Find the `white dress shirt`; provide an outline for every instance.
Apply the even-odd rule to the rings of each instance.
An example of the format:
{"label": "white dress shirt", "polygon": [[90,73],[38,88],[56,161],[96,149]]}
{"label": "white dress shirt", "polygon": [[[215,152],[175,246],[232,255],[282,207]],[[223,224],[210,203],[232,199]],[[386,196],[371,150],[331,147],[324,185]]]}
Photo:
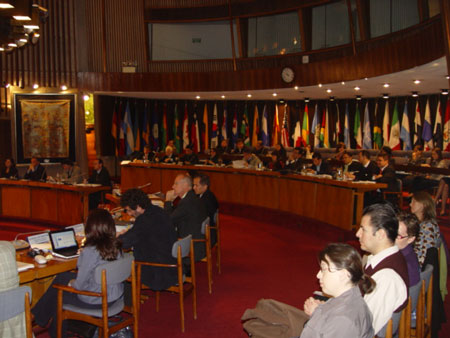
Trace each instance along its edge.
{"label": "white dress shirt", "polygon": [[[407,288],[403,280],[399,274],[392,269],[387,268],[378,271],[371,276],[376,282],[376,288],[370,293],[365,295],[364,298],[373,316],[373,326],[375,333],[378,333],[389,320],[396,309],[404,303],[407,297]],[[394,245],[394,246],[388,248],[375,255],[368,256],[367,262],[366,266],[370,266],[374,268],[383,260],[389,256],[399,251],[398,247]]]}

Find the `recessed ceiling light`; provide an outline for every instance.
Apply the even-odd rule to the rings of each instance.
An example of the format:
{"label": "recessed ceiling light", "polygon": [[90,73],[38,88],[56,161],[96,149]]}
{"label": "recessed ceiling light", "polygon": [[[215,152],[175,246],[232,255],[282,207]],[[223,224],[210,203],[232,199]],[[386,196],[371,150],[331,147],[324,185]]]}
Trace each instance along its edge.
{"label": "recessed ceiling light", "polygon": [[0,3],[0,9],[9,9],[14,8],[14,6],[8,3]]}
{"label": "recessed ceiling light", "polygon": [[419,96],[417,91],[413,91],[412,93],[412,97],[418,97]]}
{"label": "recessed ceiling light", "polygon": [[198,94],[196,97],[197,100],[201,98]]}
{"label": "recessed ceiling light", "polygon": [[277,93],[273,93],[272,96],[276,97],[277,95]]}
{"label": "recessed ceiling light", "polygon": [[322,87],[322,83],[321,85],[319,82],[318,87]]}
{"label": "recessed ceiling light", "polygon": [[2,47],[0,47],[0,51],[4,51],[5,49]]}
{"label": "recessed ceiling light", "polygon": [[306,97],[304,100],[307,104],[310,100],[310,99]]}
{"label": "recessed ceiling light", "polygon": [[38,89],[39,87],[39,85],[35,83],[34,85],[33,83],[33,89]]}
{"label": "recessed ceiling light", "polygon": [[5,86],[5,88],[9,88],[10,87],[10,83],[6,83]]}
{"label": "recessed ceiling light", "polygon": [[382,86],[385,88],[389,88],[390,86],[390,84],[388,83],[386,83]]}
{"label": "recessed ceiling light", "polygon": [[360,95],[356,95],[356,100],[361,100],[361,96]]}
{"label": "recessed ceiling light", "polygon": [[28,16],[23,16],[17,15],[19,16],[13,16],[14,19],[18,21],[31,21],[31,18]]}
{"label": "recessed ceiling light", "polygon": [[61,88],[62,91],[66,91],[68,88],[66,85],[62,85]]}
{"label": "recessed ceiling light", "polygon": [[26,39],[22,39],[24,38],[18,40],[21,42],[25,42],[25,43],[29,41]]}
{"label": "recessed ceiling light", "polygon": [[221,98],[224,99],[225,99],[225,95],[222,95]]}
{"label": "recessed ceiling light", "polygon": [[355,86],[354,89],[354,90],[359,91],[360,89],[360,87],[359,86]]}
{"label": "recessed ceiling light", "polygon": [[32,30],[39,29],[39,26],[37,25],[24,25],[23,27],[26,29]]}
{"label": "recessed ceiling light", "polygon": [[251,94],[247,94],[247,97],[250,98],[253,96]]}
{"label": "recessed ceiling light", "polygon": [[450,79],[450,76],[448,75],[447,74],[446,79]]}
{"label": "recessed ceiling light", "polygon": [[330,96],[329,100],[330,98],[330,101],[334,101],[335,99],[335,97],[334,96]]}
{"label": "recessed ceiling light", "polygon": [[448,91],[449,93],[448,89],[443,89],[441,91],[443,96],[444,95],[448,95]]}
{"label": "recessed ceiling light", "polygon": [[420,84],[421,82],[421,81],[417,79],[418,80],[414,80],[414,84]]}
{"label": "recessed ceiling light", "polygon": [[333,91],[331,89],[327,89],[327,93],[331,93]]}
{"label": "recessed ceiling light", "polygon": [[343,81],[342,80],[341,85],[345,85],[345,82]]}
{"label": "recessed ceiling light", "polygon": [[13,43],[8,43],[8,46],[11,47],[17,47],[17,44]]}
{"label": "recessed ceiling light", "polygon": [[364,80],[368,80],[367,76],[365,79],[364,77]]}
{"label": "recessed ceiling light", "polygon": [[386,94],[382,94],[382,96],[384,99],[388,99],[389,98],[389,94],[385,93]]}
{"label": "recessed ceiling light", "polygon": [[86,93],[83,97],[84,102],[85,101],[88,101],[90,98],[91,97],[87,94]]}
{"label": "recessed ceiling light", "polygon": [[297,86],[295,86],[294,89],[297,90],[300,88]]}

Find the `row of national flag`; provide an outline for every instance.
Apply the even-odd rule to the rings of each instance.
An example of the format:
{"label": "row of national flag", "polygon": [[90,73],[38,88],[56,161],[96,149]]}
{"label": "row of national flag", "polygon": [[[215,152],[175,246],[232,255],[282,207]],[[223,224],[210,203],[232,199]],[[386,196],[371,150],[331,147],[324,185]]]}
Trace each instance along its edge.
{"label": "row of national flag", "polygon": [[[246,146],[255,146],[260,139],[264,146],[272,146],[280,142],[284,147],[312,145],[327,148],[343,141],[348,148],[365,149],[378,149],[386,145],[395,150],[411,150],[415,144],[423,144],[428,150],[438,146],[445,151],[450,151],[450,99],[443,110],[439,101],[434,112],[431,111],[428,98],[422,114],[417,100],[415,105],[414,120],[410,123],[407,100],[403,105],[403,110],[400,115],[398,99],[394,103],[390,112],[388,100],[384,105],[384,109],[379,109],[376,101],[374,112],[370,115],[368,102],[354,105],[354,113],[350,116],[348,100],[343,111],[340,111],[340,105],[334,100],[321,105],[305,104],[302,109],[285,104],[245,104],[241,113],[235,104],[231,111],[230,105],[223,105],[219,111],[217,103],[210,105],[205,103],[202,110],[195,106],[188,109],[188,105],[179,103],[172,105],[163,104],[162,108],[145,101],[144,107],[133,104],[129,101],[120,101],[115,104],[112,118],[111,133],[114,141],[116,156],[127,156],[136,151],[141,151],[146,144],[154,150],[163,151],[170,140],[173,140],[176,151],[180,152],[191,144],[195,152],[201,152],[218,146],[221,139],[229,139],[232,146],[236,143],[238,138],[242,138]],[[432,124],[431,115],[436,116]]]}

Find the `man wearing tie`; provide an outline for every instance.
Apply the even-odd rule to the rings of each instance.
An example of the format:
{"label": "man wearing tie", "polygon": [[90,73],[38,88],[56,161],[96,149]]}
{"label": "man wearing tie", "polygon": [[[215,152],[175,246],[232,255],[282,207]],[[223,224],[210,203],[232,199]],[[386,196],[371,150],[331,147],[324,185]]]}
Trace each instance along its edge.
{"label": "man wearing tie", "polygon": [[[88,182],[92,184],[99,184],[105,186],[111,187],[111,181],[109,173],[107,169],[103,167],[103,163],[102,159],[98,159],[94,161],[94,170],[92,174],[89,178]],[[96,192],[89,195],[89,209],[93,209],[98,207],[98,205],[101,201],[102,197],[102,192]]]}
{"label": "man wearing tie", "polygon": [[24,177],[26,179],[32,180],[33,181],[46,180],[47,176],[46,171],[44,167],[40,165],[40,162],[37,157],[33,156],[31,159],[31,162],[29,167]]}
{"label": "man wearing tie", "polygon": [[71,160],[67,159],[66,159],[62,161],[63,172],[61,178],[63,182],[67,182],[73,184],[81,183],[83,179],[80,167],[76,166]]}

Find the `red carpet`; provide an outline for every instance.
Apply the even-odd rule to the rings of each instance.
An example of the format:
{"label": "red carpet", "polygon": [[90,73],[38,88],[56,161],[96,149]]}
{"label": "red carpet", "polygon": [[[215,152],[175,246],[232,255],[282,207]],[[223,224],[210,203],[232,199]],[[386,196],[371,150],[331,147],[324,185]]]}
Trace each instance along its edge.
{"label": "red carpet", "polygon": [[[315,275],[318,271],[317,252],[329,242],[350,238],[351,234],[334,229],[330,230],[327,226],[298,222],[298,219],[286,219],[265,217],[266,223],[259,217],[255,220],[222,214],[221,219],[223,248],[222,275],[218,274],[216,269],[213,270],[213,295],[208,295],[205,264],[197,264],[198,293],[198,319],[194,320],[192,314],[192,297],[188,296],[185,302],[186,332],[181,334],[179,315],[178,296],[165,293],[161,296],[160,313],[156,312],[153,297],[141,306],[140,337],[222,337],[226,338],[247,336],[242,329],[240,318],[245,309],[253,307],[260,298],[273,298],[301,308],[305,299],[315,290],[319,288]],[[450,337],[450,325],[446,324],[440,332],[440,337]],[[442,230],[449,243],[450,228],[443,224]],[[450,314],[450,302],[447,296],[446,305],[447,314]],[[39,338],[44,338],[48,335],[44,334]]]}

